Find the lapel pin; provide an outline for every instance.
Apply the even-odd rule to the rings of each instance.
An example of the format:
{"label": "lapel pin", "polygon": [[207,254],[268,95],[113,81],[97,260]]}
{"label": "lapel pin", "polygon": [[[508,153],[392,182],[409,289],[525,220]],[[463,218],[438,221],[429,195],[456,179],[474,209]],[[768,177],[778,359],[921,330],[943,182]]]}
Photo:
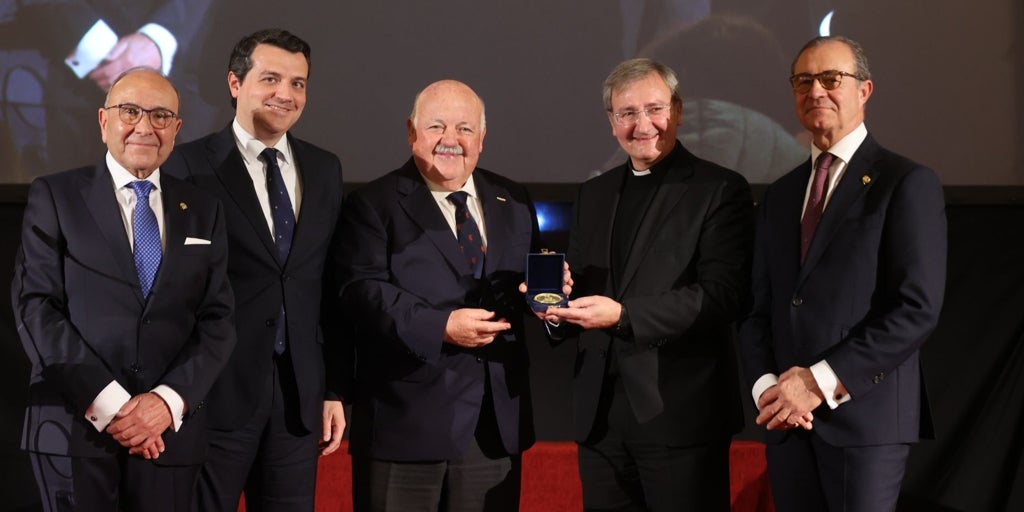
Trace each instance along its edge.
{"label": "lapel pin", "polygon": [[505,202],[507,201],[506,198],[500,196],[496,196],[496,198],[498,201]]}
{"label": "lapel pin", "polygon": [[871,181],[871,177],[867,175],[863,175],[861,179],[863,185],[868,185]]}
{"label": "lapel pin", "polygon": [[184,202],[180,202],[179,205],[180,209],[183,210],[183,211],[188,209],[188,205]]}

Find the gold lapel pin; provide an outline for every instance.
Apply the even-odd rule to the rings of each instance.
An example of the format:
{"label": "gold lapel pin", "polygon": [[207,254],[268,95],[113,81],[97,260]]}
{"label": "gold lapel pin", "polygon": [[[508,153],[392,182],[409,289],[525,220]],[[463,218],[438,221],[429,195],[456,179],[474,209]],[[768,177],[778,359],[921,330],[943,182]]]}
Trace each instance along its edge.
{"label": "gold lapel pin", "polygon": [[863,185],[868,185],[871,181],[871,177],[867,175],[863,175],[861,179]]}
{"label": "gold lapel pin", "polygon": [[496,196],[496,199],[499,201],[505,202],[507,201],[506,198],[500,196]]}
{"label": "gold lapel pin", "polygon": [[179,205],[180,209],[183,210],[183,211],[188,209],[188,205],[184,202],[180,202]]}

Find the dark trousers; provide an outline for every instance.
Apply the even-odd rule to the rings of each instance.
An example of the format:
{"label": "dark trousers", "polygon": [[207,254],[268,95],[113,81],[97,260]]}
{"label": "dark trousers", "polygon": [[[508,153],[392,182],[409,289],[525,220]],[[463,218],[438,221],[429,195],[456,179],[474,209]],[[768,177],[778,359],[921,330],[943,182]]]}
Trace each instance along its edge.
{"label": "dark trousers", "polygon": [[314,505],[319,436],[306,430],[300,421],[293,373],[288,355],[275,358],[274,373],[266,377],[265,393],[251,419],[240,429],[226,431],[211,429],[209,433],[209,447],[207,461],[202,468],[196,488],[198,508],[201,512],[234,512],[237,508],[240,496],[244,490],[247,511],[313,511]]}
{"label": "dark trousers", "polygon": [[455,460],[406,462],[389,461],[353,455],[353,501],[355,512],[480,512],[514,512],[519,510],[521,479],[521,456],[508,454],[503,447],[494,413],[489,391],[487,390],[474,436],[461,457]]}
{"label": "dark trousers", "polygon": [[794,430],[780,444],[768,444],[766,451],[769,477],[776,509],[780,512],[823,512],[832,511],[855,512],[883,512],[895,510],[910,448],[907,444],[886,445],[842,448],[829,445],[812,431]]}
{"label": "dark trousers", "polygon": [[678,447],[653,441],[636,419],[622,386],[610,382],[602,399],[593,433],[587,442],[579,444],[579,467],[583,488],[584,509],[588,511],[728,511],[730,507],[729,480],[729,436],[712,443]]}
{"label": "dark trousers", "polygon": [[129,456],[124,448],[115,456],[100,458],[87,458],[31,453],[32,465],[40,492],[43,510],[47,512],[92,511],[122,511],[188,512],[192,504],[193,489],[199,469],[199,465],[183,466],[160,466],[139,456]]}

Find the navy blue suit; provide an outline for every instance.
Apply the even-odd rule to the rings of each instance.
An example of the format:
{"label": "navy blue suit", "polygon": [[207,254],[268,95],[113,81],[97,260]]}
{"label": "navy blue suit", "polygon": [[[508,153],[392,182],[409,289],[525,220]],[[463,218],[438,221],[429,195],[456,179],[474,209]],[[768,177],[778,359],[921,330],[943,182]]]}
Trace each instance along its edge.
{"label": "navy blue suit", "polygon": [[[946,268],[946,224],[942,187],[933,171],[886,150],[869,135],[854,154],[825,209],[802,266],[800,262],[800,226],[803,201],[812,166],[809,160],[770,186],[760,207],[753,273],[753,307],[741,328],[741,350],[746,376],[752,382],[767,373],[779,374],[794,366],[806,367],[826,359],[853,399],[832,411],[824,404],[815,410],[812,435],[829,446],[841,448],[906,444],[932,432],[919,361],[919,349],[934,328],[942,305]],[[776,444],[803,432],[768,432],[767,443]],[[789,466],[800,462],[772,459],[780,475],[802,469]],[[776,493],[781,510],[796,506],[789,504]]]}
{"label": "navy blue suit", "polygon": [[[351,428],[351,454],[392,461],[437,461],[457,459],[474,437],[488,376],[497,424],[504,449],[514,455],[533,445],[534,437],[530,408],[526,350],[523,341],[524,298],[517,288],[522,281],[526,254],[533,248],[537,230],[534,209],[523,187],[478,167],[472,174],[483,209],[488,243],[483,279],[476,281],[452,231],[411,158],[404,166],[358,189],[347,198],[343,218],[343,302],[356,327],[357,381]],[[442,342],[449,313],[463,307],[483,307],[510,321],[514,327],[483,348],[468,349]]]}
{"label": "navy blue suit", "polygon": [[[85,411],[109,382],[116,381],[133,397],[163,384],[177,392],[186,403],[186,415],[180,429],[163,433],[166,450],[153,464],[168,466],[199,465],[206,455],[206,397],[236,343],[231,321],[233,301],[227,278],[227,240],[224,211],[212,196],[172,177],[160,176],[165,232],[162,262],[148,299],[142,295],[127,234],[106,164],[40,177],[31,186],[22,229],[22,245],[17,255],[12,296],[20,337],[32,364],[29,402],[21,446],[30,452],[84,458],[124,458],[128,453],[106,432],[98,432],[85,418]],[[184,245],[187,237],[209,240],[209,245]],[[91,505],[79,497],[79,505],[87,508]]]}

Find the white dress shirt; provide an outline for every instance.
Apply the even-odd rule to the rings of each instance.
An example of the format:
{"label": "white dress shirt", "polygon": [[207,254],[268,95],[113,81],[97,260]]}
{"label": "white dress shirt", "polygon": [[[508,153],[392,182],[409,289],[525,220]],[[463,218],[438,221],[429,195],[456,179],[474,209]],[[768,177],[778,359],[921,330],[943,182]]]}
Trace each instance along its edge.
{"label": "white dress shirt", "polygon": [[[138,179],[117,162],[108,151],[106,161],[113,183],[114,191],[130,245],[134,251],[132,220],[137,199],[134,191],[128,184]],[[84,413],[86,418],[100,433],[104,430],[124,404],[130,400],[132,396],[114,379],[100,392]],[[180,395],[168,386],[160,384],[151,391],[161,397],[168,406],[172,416],[172,426],[174,431],[178,431],[183,421],[184,402]],[[156,217],[159,228],[162,248],[166,249],[166,239],[160,183],[160,170],[156,169],[146,180],[154,184],[149,196],[150,206]]]}
{"label": "white dress shirt", "polygon": [[[272,236],[272,242],[276,236],[267,187],[267,165],[259,156],[267,146],[246,131],[235,118],[232,127],[236,143],[253,184],[254,189]],[[302,194],[297,165],[286,136],[282,136],[273,147],[278,150],[278,163],[293,209],[293,213],[298,219]]]}
{"label": "white dress shirt", "polygon": [[[868,135],[865,124],[861,123],[850,133],[838,141],[827,151],[835,157],[829,169],[829,174],[825,196],[822,206],[824,212],[832,195],[854,154]],[[832,409],[836,409],[840,405],[853,399],[848,393],[841,396],[835,394],[839,384],[838,378],[827,360],[821,360],[809,368],[818,386],[824,395],[826,404]],[[760,377],[754,384],[752,388],[752,395],[756,404],[765,390],[778,383],[778,375],[768,373]],[[803,208],[805,211],[813,182],[814,172],[812,172],[806,188]],[[824,151],[811,144],[811,166]]]}
{"label": "white dress shirt", "polygon": [[[458,238],[455,215],[455,205],[446,198],[454,191],[446,190],[430,181],[421,174],[435,201],[438,205],[454,236]],[[476,190],[472,173],[465,184],[459,190],[468,193],[467,206],[478,227],[484,246],[487,247],[487,238],[481,202]]]}

